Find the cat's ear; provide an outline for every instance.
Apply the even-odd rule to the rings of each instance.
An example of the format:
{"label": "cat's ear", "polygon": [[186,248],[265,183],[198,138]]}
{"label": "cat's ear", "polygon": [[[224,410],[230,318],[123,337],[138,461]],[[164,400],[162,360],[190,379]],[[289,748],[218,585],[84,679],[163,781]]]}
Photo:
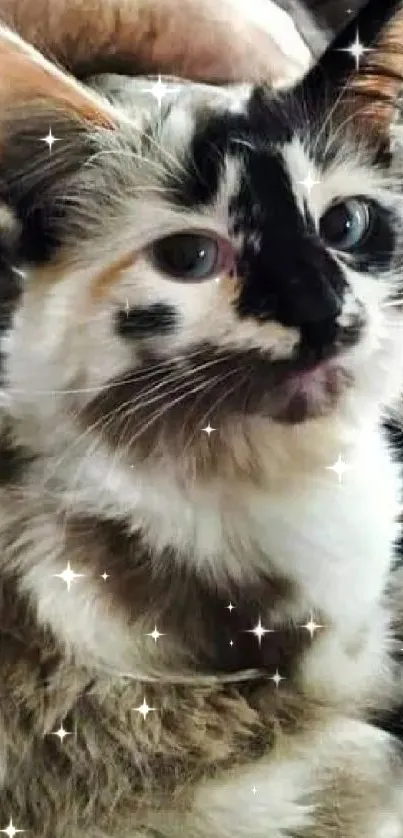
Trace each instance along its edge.
{"label": "cat's ear", "polygon": [[358,121],[364,122],[368,129],[382,138],[388,135],[391,123],[395,115],[401,90],[403,89],[403,0],[368,0],[356,18],[352,19],[298,86],[300,95],[317,109],[332,106],[344,112],[346,108]]}
{"label": "cat's ear", "polygon": [[47,111],[53,106],[57,111],[94,125],[112,128],[114,124],[114,114],[112,108],[81,85],[74,79],[48,60],[39,52],[8,28],[0,25],[0,138],[1,136],[1,123],[12,118],[12,113],[24,107],[40,109],[41,102]]}
{"label": "cat's ear", "polygon": [[[6,205],[15,216],[18,229],[22,230],[19,240],[22,259],[44,261],[59,245],[65,228],[68,184],[86,162],[94,150],[92,144],[94,135],[116,135],[114,129],[120,116],[106,100],[86,88],[47,59],[8,28],[0,26],[0,205]],[[3,252],[3,232],[0,225],[0,256]]]}

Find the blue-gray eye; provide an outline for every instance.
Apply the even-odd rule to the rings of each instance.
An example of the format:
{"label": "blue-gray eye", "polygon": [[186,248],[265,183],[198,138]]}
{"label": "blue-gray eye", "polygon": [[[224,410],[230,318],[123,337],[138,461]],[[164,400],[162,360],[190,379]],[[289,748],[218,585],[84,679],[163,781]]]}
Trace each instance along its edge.
{"label": "blue-gray eye", "polygon": [[148,249],[149,255],[154,266],[168,277],[177,281],[200,282],[217,276],[226,271],[230,272],[233,266],[234,257],[230,243],[211,234],[201,233],[186,232],[169,235],[154,242]]}
{"label": "blue-gray eye", "polygon": [[345,252],[353,252],[363,245],[372,228],[373,216],[373,209],[371,203],[363,199],[353,198],[335,204],[328,209],[322,217],[320,223],[320,235],[325,244],[334,249]]}

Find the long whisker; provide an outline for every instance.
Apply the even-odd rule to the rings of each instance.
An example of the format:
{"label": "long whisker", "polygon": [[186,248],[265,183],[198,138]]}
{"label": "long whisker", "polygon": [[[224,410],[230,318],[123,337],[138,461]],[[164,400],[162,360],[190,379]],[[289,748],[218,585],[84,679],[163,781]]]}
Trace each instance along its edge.
{"label": "long whisker", "polygon": [[[86,387],[53,389],[37,389],[35,392],[39,395],[66,395],[89,394],[100,394],[105,391],[122,386],[120,382],[114,382],[92,387]],[[125,383],[135,383],[142,378],[156,374],[164,368],[172,366],[172,358],[166,358],[151,368],[152,370],[146,369],[142,369],[125,380]],[[200,354],[202,354],[206,351],[202,348],[186,355],[186,361],[192,360]],[[11,394],[24,394],[26,390],[15,388],[7,388],[7,392]],[[222,358],[228,357],[223,354]]]}
{"label": "long whisker", "polygon": [[101,150],[94,153],[89,157],[83,165],[83,168],[91,167],[96,160],[102,157],[109,156],[115,156],[119,159],[126,157],[133,161],[138,161],[142,164],[145,164],[155,170],[160,175],[167,175],[167,170],[160,161],[150,159],[144,154],[130,150],[126,151],[123,149],[109,149],[107,150]]}
{"label": "long whisker", "polygon": [[[202,428],[206,419],[212,417],[214,413],[214,411],[226,398],[246,381],[246,377],[244,375],[240,381],[238,380],[233,387],[226,389],[213,403],[207,412],[204,413],[199,423],[201,429]],[[183,450],[184,456],[191,445],[192,445],[199,427],[192,432],[184,446]],[[232,375],[240,373],[236,368],[227,372],[224,377],[221,378],[220,383],[225,383]],[[187,415],[187,419],[194,410],[199,400],[196,401]]]}
{"label": "long whisker", "polygon": [[[45,479],[46,483],[52,478],[73,448],[81,445],[86,436],[90,437],[100,427],[104,434],[109,424],[129,407],[133,414],[139,401],[142,407],[149,406],[152,402],[167,398],[171,388],[155,395],[156,391],[179,382],[179,386],[189,387],[188,379],[196,376],[220,363],[224,359],[230,356],[231,352],[227,354],[210,360],[191,369],[176,369],[161,382],[142,389],[135,400],[131,399],[111,409],[107,414],[100,417],[83,431],[76,440],[72,441],[64,450],[63,455],[52,463],[52,470],[47,472]],[[153,369],[149,371],[142,371],[146,386],[151,378],[158,377],[162,369]],[[125,380],[125,383],[137,383],[139,377],[133,376]],[[198,350],[187,357],[194,360],[204,350]],[[143,399],[150,393],[151,397],[146,403]],[[91,453],[94,449],[94,442],[90,447]],[[86,456],[81,461],[83,467]],[[120,386],[117,382],[114,386]]]}
{"label": "long whisker", "polygon": [[[184,393],[176,398],[162,409],[154,414],[147,423],[141,427],[131,440],[131,446],[140,438],[140,436],[161,418],[164,414],[189,396],[207,387],[204,381],[199,385],[197,385],[189,392],[187,388]],[[220,375],[216,375],[215,381],[220,381]]]}
{"label": "long whisker", "polygon": [[332,106],[327,113],[324,122],[322,123],[319,131],[315,138],[315,143],[313,151],[315,155],[318,145],[329,125],[330,124],[335,112],[339,106],[341,101],[345,95],[347,85],[344,85],[339,92],[334,101]]}

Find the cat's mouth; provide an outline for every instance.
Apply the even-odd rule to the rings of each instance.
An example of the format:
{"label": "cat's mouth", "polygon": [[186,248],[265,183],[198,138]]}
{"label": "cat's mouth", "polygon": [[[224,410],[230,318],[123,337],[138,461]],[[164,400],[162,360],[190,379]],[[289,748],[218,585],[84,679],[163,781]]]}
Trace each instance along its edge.
{"label": "cat's mouth", "polygon": [[270,417],[278,422],[294,424],[300,423],[310,418],[316,418],[329,412],[336,407],[339,400],[346,388],[352,384],[352,376],[339,361],[329,360],[299,369],[291,370],[285,374],[284,379],[274,390],[271,394],[269,413]]}
{"label": "cat's mouth", "polygon": [[114,442],[129,448],[140,446],[150,453],[159,439],[177,440],[182,446],[195,439],[199,431],[210,424],[214,429],[227,428],[227,421],[239,417],[241,421],[250,417],[266,417],[276,422],[293,425],[328,414],[335,410],[344,392],[355,382],[346,368],[342,356],[334,354],[321,362],[302,360],[274,361],[253,349],[228,353],[214,351],[212,346],[202,345],[187,356],[168,360],[147,355],[139,368],[115,380],[87,405],[82,415],[85,423],[102,422],[105,416],[109,417],[105,425]]}

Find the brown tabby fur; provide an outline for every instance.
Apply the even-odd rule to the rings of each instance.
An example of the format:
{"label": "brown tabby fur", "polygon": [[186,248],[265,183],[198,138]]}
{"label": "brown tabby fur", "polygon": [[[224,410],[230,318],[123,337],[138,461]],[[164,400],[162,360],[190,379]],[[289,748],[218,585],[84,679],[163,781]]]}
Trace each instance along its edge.
{"label": "brown tabby fur", "polygon": [[[115,522],[80,516],[61,506],[56,492],[43,493],[30,453],[14,446],[12,431],[4,425],[1,458],[4,470],[0,492],[1,571],[0,576],[0,816],[3,830],[12,817],[14,826],[40,838],[145,838],[156,834],[168,838],[208,838],[213,835],[266,838],[366,838],[372,828],[371,838],[402,838],[394,823],[387,832],[376,818],[395,812],[403,825],[402,767],[395,742],[369,724],[373,713],[392,707],[395,700],[392,639],[385,653],[384,666],[365,692],[343,698],[323,694],[317,681],[306,684],[303,670],[312,650],[332,631],[323,614],[314,617],[322,626],[312,639],[302,623],[311,615],[299,613],[300,593],[286,578],[261,576],[253,583],[200,578],[189,562],[175,563],[167,549],[157,567],[151,563],[147,543]],[[106,671],[90,656],[82,658],[39,619],[37,602],[23,593],[24,578],[37,559],[45,574],[47,558],[54,556],[91,578],[91,594],[104,606],[104,613],[122,621],[140,641],[140,674]],[[301,806],[315,806],[313,822],[270,829],[266,822],[277,795],[258,789],[256,826],[241,825],[249,813],[238,806],[238,774],[245,785],[256,774],[260,779],[288,761],[300,771],[295,793]],[[213,820],[224,806],[219,794],[228,787],[233,821]],[[113,119],[112,112],[88,111],[86,98],[82,108],[82,122]],[[249,633],[259,618],[275,628],[259,642]],[[353,644],[342,650],[350,662],[358,661],[364,637],[357,635]],[[2,100],[5,139],[13,103]],[[17,60],[9,75],[22,83],[24,66]],[[162,643],[147,636],[156,623],[166,635]],[[145,719],[138,710],[145,699],[151,709]],[[288,777],[285,771],[275,788],[280,795]],[[62,723],[68,733],[62,742],[55,734]],[[55,82],[54,97],[59,109],[63,98]],[[272,678],[277,669],[284,679],[277,687]],[[6,64],[0,94],[6,96]],[[49,93],[47,73],[42,92]],[[226,610],[230,601],[235,605],[233,614]],[[240,557],[247,566],[248,551]],[[254,801],[251,781],[250,810]]]}
{"label": "brown tabby fur", "polygon": [[[12,547],[37,515],[36,501],[22,487],[30,468],[22,452],[13,454],[4,437],[1,461],[10,465],[2,490],[2,543],[13,571],[2,566],[0,611],[1,663],[0,736],[3,789],[0,795],[0,817],[5,828],[11,814],[14,825],[42,838],[76,838],[80,836],[122,836],[177,835],[178,823],[184,825],[191,814],[194,792],[200,782],[256,764],[274,750],[287,750],[290,741],[300,738],[315,741],[315,730],[326,746],[326,729],[344,708],[300,687],[298,673],[304,658],[326,625],[311,639],[306,629],[283,629],[263,637],[260,650],[255,637],[242,631],[255,625],[259,613],[264,624],[293,606],[297,593],[281,579],[262,580],[258,586],[237,590],[233,583],[220,592],[191,573],[177,573],[167,554],[164,572],[153,577],[145,546],[115,525],[95,520],[68,520],[63,552],[77,572],[91,573],[116,610],[117,602],[136,632],[137,620],[143,635],[158,623],[168,635],[157,643],[145,636],[143,658],[163,667],[156,682],[105,673],[76,660],[69,650],[62,647],[51,631],[38,625],[34,606],[17,590],[25,559]],[[365,770],[372,757],[367,753],[361,766],[359,752],[351,768],[338,759],[333,771],[324,775],[314,827],[298,833],[299,838],[326,838],[356,836],[359,813],[368,814],[362,798],[369,794],[375,809],[385,791]],[[389,704],[386,669],[380,686],[375,687],[373,706]],[[355,700],[348,712],[358,717],[370,710],[372,700],[367,696],[363,704]],[[386,747],[381,772],[393,771],[393,760]],[[175,669],[189,675],[189,683],[172,683]],[[277,666],[285,679],[277,688],[271,679]],[[334,833],[336,799],[344,797],[337,818],[339,829]],[[198,819],[189,821],[189,837],[198,835]],[[152,709],[144,719],[138,710],[145,699]],[[232,660],[227,647],[230,635],[237,639]],[[62,723],[68,734],[61,742],[56,734]],[[244,680],[243,670],[247,666],[258,667]],[[236,604],[232,613],[225,609],[229,601]],[[105,569],[110,577],[104,581],[99,576]],[[85,539],[85,555],[78,549]],[[226,674],[234,680],[225,684]],[[25,548],[29,559],[29,538]],[[360,650],[351,648],[352,657]]]}

